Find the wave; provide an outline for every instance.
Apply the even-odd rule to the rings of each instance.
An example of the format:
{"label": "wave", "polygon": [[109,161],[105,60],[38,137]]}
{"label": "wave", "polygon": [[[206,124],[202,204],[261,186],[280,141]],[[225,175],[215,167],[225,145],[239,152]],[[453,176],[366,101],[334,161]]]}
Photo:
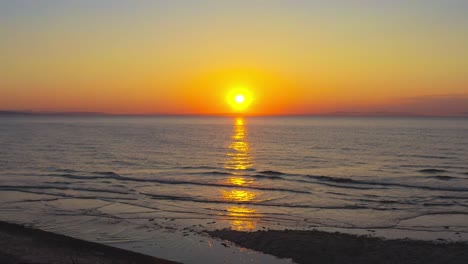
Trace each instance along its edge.
{"label": "wave", "polygon": [[431,168],[448,169],[467,169],[468,167],[464,166],[455,166],[437,165],[427,165],[429,164],[423,165],[417,165],[405,164],[401,164],[403,165],[398,165],[398,167],[405,168]]}
{"label": "wave", "polygon": [[[285,175],[291,175],[282,172],[269,170],[264,170],[266,171],[260,171],[258,175],[244,175],[247,176],[259,176],[275,178],[273,177],[282,178],[278,176]],[[188,174],[193,175],[198,175],[196,174],[203,175],[234,175],[234,173],[230,172],[221,171],[217,170],[212,170],[214,171],[195,172],[188,173]],[[251,170],[246,170],[249,171],[256,171],[253,169]]]}
{"label": "wave", "polygon": [[403,157],[412,157],[428,159],[455,159],[455,157],[443,156],[427,155],[398,155],[396,156]]}
{"label": "wave", "polygon": [[424,169],[418,170],[418,172],[427,173],[441,173],[448,172],[448,171],[440,169],[437,169],[432,168],[428,169]]}
{"label": "wave", "polygon": [[107,171],[103,172],[99,171],[93,171],[95,172],[91,172],[93,173],[101,175],[116,176],[121,176],[119,175],[118,174],[111,171]]}
{"label": "wave", "polygon": [[69,173],[74,173],[79,172],[71,169],[52,169],[52,171],[60,172]]}
{"label": "wave", "polygon": [[193,197],[184,196],[164,195],[153,194],[145,193],[141,193],[153,199],[160,200],[172,200],[193,202],[200,203],[209,203],[213,204],[214,203],[220,204],[251,205],[257,206],[278,207],[297,208],[320,209],[361,209],[384,210],[392,210],[394,209],[378,208],[373,208],[365,206],[355,205],[331,206],[319,206],[299,204],[281,203],[263,203],[258,201],[244,202],[239,202],[222,200],[206,199],[201,199]]}
{"label": "wave", "polygon": [[298,190],[282,188],[265,187],[257,186],[242,186],[242,187],[229,184],[218,183],[200,182],[189,181],[181,180],[153,179],[149,179],[129,177],[122,176],[116,173],[110,172],[92,172],[101,174],[102,175],[87,176],[68,174],[50,174],[47,176],[54,176],[73,179],[113,179],[121,181],[138,182],[156,183],[174,185],[189,185],[210,186],[215,187],[236,188],[253,189],[257,190],[270,191],[277,191],[295,193],[310,194],[310,192]]}
{"label": "wave", "polygon": [[446,176],[429,176],[425,178],[432,178],[440,180],[448,180],[457,179],[456,177]]}
{"label": "wave", "polygon": [[264,171],[263,171],[258,172],[262,174],[273,175],[283,175],[287,174],[279,171],[270,170],[266,170]]}
{"label": "wave", "polygon": [[201,166],[186,166],[178,167],[174,167],[174,169],[216,169],[218,168],[211,166],[207,166],[203,165]]}
{"label": "wave", "polygon": [[[371,189],[395,187],[410,188],[439,191],[460,192],[467,192],[468,188],[464,187],[450,187],[438,186],[418,185],[390,182],[363,180],[339,177],[316,175],[290,174],[283,172],[270,170],[266,170],[252,175],[243,175],[246,177],[261,178],[311,184],[321,184],[333,187],[353,189]],[[207,186],[229,188],[240,188],[270,191],[276,191],[306,194],[310,194],[311,192],[302,190],[298,190],[287,188],[282,188],[255,186],[243,186],[241,187],[229,184],[212,182],[206,182],[172,179],[139,178],[123,176],[111,171],[94,171],[92,172],[78,172],[75,174],[68,173],[62,174],[48,174],[48,176],[53,176],[74,179],[81,179],[85,180],[94,179],[112,179],[120,181],[156,183],[174,185],[192,185]],[[232,175],[232,173],[214,170],[212,171],[201,172],[201,174],[224,175]],[[446,172],[445,170],[435,169],[423,169],[422,172],[429,173],[435,173]],[[446,176],[434,176],[433,178],[440,180],[447,180],[456,179],[456,177]]]}
{"label": "wave", "polygon": [[101,193],[122,194],[129,194],[129,192],[119,191],[116,190],[102,189],[87,188],[68,186],[38,186],[18,185],[0,185],[0,190],[21,189],[34,189],[51,190],[55,189],[56,190],[62,190],[81,191],[94,192]]}
{"label": "wave", "polygon": [[233,175],[232,173],[220,171],[209,171],[205,172],[198,172],[188,173],[192,175],[193,174],[198,175],[196,174],[207,175]]}
{"label": "wave", "polygon": [[310,175],[308,176],[319,180],[328,181],[330,181],[340,183],[360,183],[357,181],[352,179],[346,178],[335,177],[325,176],[310,176]]}
{"label": "wave", "polygon": [[[259,174],[243,174],[242,176],[248,177],[259,178],[280,179],[288,181],[296,181],[291,179],[286,179],[280,176],[285,175],[293,175],[291,174],[287,174],[282,172],[269,170],[265,170],[267,171],[261,171],[257,173]],[[207,175],[235,175],[234,173],[219,171],[209,171],[207,172],[196,172],[190,173],[188,174],[193,174],[198,175],[196,174]]]}
{"label": "wave", "polygon": [[[10,187],[6,186],[2,186],[6,188],[3,188],[0,186],[0,191],[14,191],[18,192],[35,194],[44,195],[62,198],[93,199],[107,201],[113,201],[117,200],[120,201],[124,200],[129,201],[133,201],[138,200],[137,198],[118,196],[108,197],[110,196],[102,196],[90,195],[82,194],[76,195],[65,193],[56,193],[42,192],[39,190],[55,189],[59,188],[39,188],[27,186],[23,188],[20,186],[12,186]],[[96,189],[95,193],[103,193],[107,191],[97,191]],[[40,201],[45,201],[48,199],[40,199]]]}
{"label": "wave", "polygon": [[[430,190],[438,191],[461,192],[468,192],[468,188],[462,188],[464,187],[456,188],[446,187],[426,186],[406,184],[395,183],[385,182],[369,181],[357,180],[346,178],[335,177],[325,176],[321,176],[307,175],[306,177],[315,179],[321,181],[350,184],[355,185],[369,185],[373,186],[394,187],[399,187],[410,188]],[[335,185],[335,187],[348,188],[350,186]]]}
{"label": "wave", "polygon": [[105,179],[110,177],[102,176],[85,175],[67,174],[47,174],[44,176],[58,177],[70,179],[81,179],[85,180],[100,179]]}
{"label": "wave", "polygon": [[65,173],[55,174],[53,173],[49,174],[45,174],[45,176],[50,176],[55,177],[57,176],[65,178],[76,179],[95,179],[119,177],[120,175],[114,172],[110,171],[93,171],[89,172],[79,171],[67,169],[61,169],[59,170],[54,170],[58,172],[63,172]]}
{"label": "wave", "polygon": [[264,178],[276,180],[275,179],[290,181],[295,181],[297,180],[287,179],[286,179],[280,176],[272,175],[267,175],[256,174],[252,175],[248,175],[251,177],[256,178]]}
{"label": "wave", "polygon": [[442,196],[438,196],[432,197],[435,199],[453,199],[468,200],[468,196],[452,196],[440,195]]}
{"label": "wave", "polygon": [[422,205],[425,207],[429,207],[433,206],[434,207],[438,207],[442,206],[446,207],[463,206],[467,206],[465,205],[450,203],[423,203]]}

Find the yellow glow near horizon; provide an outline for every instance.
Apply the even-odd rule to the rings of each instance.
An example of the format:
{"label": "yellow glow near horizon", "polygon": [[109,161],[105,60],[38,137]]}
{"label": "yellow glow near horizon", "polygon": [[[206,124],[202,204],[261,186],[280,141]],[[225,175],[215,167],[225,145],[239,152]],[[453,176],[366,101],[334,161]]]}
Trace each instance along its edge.
{"label": "yellow glow near horizon", "polygon": [[459,115],[468,112],[468,16],[463,16],[468,1],[392,1],[392,9],[382,0],[370,5],[365,1],[353,1],[353,6],[323,0],[319,1],[250,1],[203,1],[202,8],[181,4],[177,1],[133,1],[130,9],[127,1],[111,1],[116,13],[110,12],[95,1],[49,1],[45,5],[39,1],[0,1],[0,56],[0,106],[1,110],[26,110],[52,112],[98,112],[120,114],[216,115],[230,113],[254,115],[325,114],[334,112],[389,113],[413,113],[419,115]]}
{"label": "yellow glow near horizon", "polygon": [[238,86],[234,88],[228,93],[227,97],[227,101],[231,107],[235,112],[242,112],[246,111],[248,107],[249,107],[253,100],[253,97],[251,92],[247,87],[243,86]]}

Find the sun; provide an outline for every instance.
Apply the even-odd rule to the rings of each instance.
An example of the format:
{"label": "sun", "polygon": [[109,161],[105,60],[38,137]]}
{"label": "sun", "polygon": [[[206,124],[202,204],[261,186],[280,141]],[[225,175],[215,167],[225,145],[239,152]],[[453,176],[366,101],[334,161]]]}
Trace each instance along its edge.
{"label": "sun", "polygon": [[227,101],[231,107],[234,112],[242,112],[246,111],[248,107],[249,107],[253,100],[253,97],[251,92],[249,88],[245,86],[236,86],[232,88],[231,89],[227,96]]}
{"label": "sun", "polygon": [[245,96],[243,94],[239,94],[237,95],[236,95],[235,99],[236,103],[241,104],[244,102],[245,102]]}

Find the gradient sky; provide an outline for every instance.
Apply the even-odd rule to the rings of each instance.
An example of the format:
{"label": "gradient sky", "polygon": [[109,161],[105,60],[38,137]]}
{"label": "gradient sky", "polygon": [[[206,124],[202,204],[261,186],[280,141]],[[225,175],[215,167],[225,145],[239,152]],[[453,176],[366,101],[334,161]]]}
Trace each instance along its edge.
{"label": "gradient sky", "polygon": [[253,1],[94,1],[0,0],[0,110],[69,111],[82,111],[124,113],[217,114],[232,112],[224,97],[234,85],[249,86],[255,99],[247,112],[251,114],[309,114],[341,111],[364,112],[385,111],[437,115],[457,115],[468,111],[468,1],[462,0],[325,1]]}

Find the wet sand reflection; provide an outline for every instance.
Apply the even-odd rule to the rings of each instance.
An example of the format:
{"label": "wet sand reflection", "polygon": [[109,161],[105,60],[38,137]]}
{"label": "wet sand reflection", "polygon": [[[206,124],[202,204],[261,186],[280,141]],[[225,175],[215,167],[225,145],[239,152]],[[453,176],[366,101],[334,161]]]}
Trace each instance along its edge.
{"label": "wet sand reflection", "polygon": [[259,193],[251,190],[242,189],[242,187],[253,185],[254,180],[248,176],[246,172],[253,167],[252,157],[249,152],[249,144],[246,138],[246,133],[245,120],[242,118],[236,118],[234,124],[232,141],[228,148],[226,155],[228,158],[225,165],[225,169],[232,170],[234,175],[226,179],[226,183],[233,186],[238,186],[240,189],[233,189],[229,191],[223,190],[221,192],[221,196],[223,200],[240,204],[241,205],[227,207],[227,216],[231,219],[230,224],[232,229],[242,231],[254,229],[256,227],[257,219],[260,216],[256,209],[251,208],[241,204],[259,200],[258,199]]}

